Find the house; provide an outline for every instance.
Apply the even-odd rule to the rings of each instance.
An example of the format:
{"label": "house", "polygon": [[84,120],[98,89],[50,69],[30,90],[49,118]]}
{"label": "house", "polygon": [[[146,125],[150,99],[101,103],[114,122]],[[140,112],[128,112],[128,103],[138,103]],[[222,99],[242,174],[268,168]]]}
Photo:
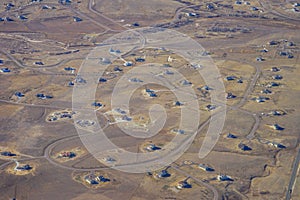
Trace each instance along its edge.
{"label": "house", "polygon": [[243,80],[241,78],[237,80],[237,83],[243,83]]}
{"label": "house", "polygon": [[58,3],[65,5],[68,5],[72,3],[72,0],[58,0]]}
{"label": "house", "polygon": [[215,171],[214,169],[208,166],[203,164],[199,164],[198,167],[203,170],[206,171],[210,171],[208,172]]}
{"label": "house", "polygon": [[279,43],[280,42],[276,41],[273,40],[269,42],[269,45],[278,45]]}
{"label": "house", "polygon": [[115,50],[112,48],[110,48],[109,52],[113,54],[117,54],[116,53],[118,54],[122,52],[118,49],[116,50]]}
{"label": "house", "polygon": [[271,82],[272,83],[269,83],[265,86],[268,88],[277,87],[281,84],[275,82]]}
{"label": "house", "polygon": [[206,85],[200,88],[207,91],[209,90],[211,90],[213,89]]}
{"label": "house", "polygon": [[233,181],[233,179],[229,176],[225,175],[221,175],[221,174],[217,176],[217,180],[222,181]]}
{"label": "house", "polygon": [[73,158],[77,156],[76,155],[74,152],[62,152],[58,155],[61,157],[69,158]]}
{"label": "house", "polygon": [[202,69],[202,66],[199,64],[193,64],[192,63],[191,68],[196,69]]}
{"label": "house", "polygon": [[38,65],[44,65],[44,63],[40,61],[37,61],[33,64]]}
{"label": "house", "polygon": [[283,77],[280,75],[275,75],[271,77],[275,80],[281,80]]}
{"label": "house", "polygon": [[84,79],[79,75],[77,76],[76,77],[75,82],[78,83],[86,83],[86,80]]}
{"label": "house", "polygon": [[272,91],[268,89],[265,89],[260,92],[263,94],[271,94],[272,92]]}
{"label": "house", "polygon": [[149,89],[145,89],[146,94],[150,97],[157,97],[157,95],[154,90]]}
{"label": "house", "polygon": [[296,45],[292,42],[287,42],[287,46],[294,46]]}
{"label": "house", "polygon": [[231,99],[236,98],[235,94],[234,96],[230,91],[228,94],[227,92],[226,99]]}
{"label": "house", "polygon": [[43,5],[42,8],[44,10],[51,9],[51,7],[47,5]]}
{"label": "house", "polygon": [[19,92],[15,92],[15,96],[19,97],[20,98],[25,96],[23,93]]}
{"label": "house", "polygon": [[279,54],[281,56],[288,56],[288,52],[282,51],[280,51]]}
{"label": "house", "polygon": [[268,51],[265,47],[264,49],[260,50],[260,52],[265,53],[269,52]]}
{"label": "house", "polygon": [[4,156],[13,157],[11,156],[16,156],[16,154],[12,153],[9,151],[3,151],[5,152],[1,152],[0,155]]}
{"label": "house", "polygon": [[214,10],[215,8],[213,4],[209,3],[206,5],[206,8],[210,11]]}
{"label": "house", "polygon": [[73,19],[74,22],[81,22],[83,20],[81,18],[74,16]]}
{"label": "house", "polygon": [[133,78],[129,79],[129,82],[144,82],[140,79],[136,78]]}
{"label": "house", "polygon": [[99,82],[107,82],[107,79],[106,78],[102,78],[102,76],[99,80]]}
{"label": "house", "polygon": [[185,13],[187,17],[195,17],[199,16],[199,14],[192,12],[188,12],[190,13]]}
{"label": "house", "polygon": [[174,73],[174,72],[167,70],[163,73],[166,75],[173,75]]}
{"label": "house", "polygon": [[261,62],[265,60],[265,59],[260,56],[256,58],[256,61]]}
{"label": "house", "polygon": [[174,106],[180,106],[184,104],[178,101],[176,101],[175,103],[174,101]]}
{"label": "house", "polygon": [[178,182],[176,187],[179,189],[190,188],[192,187],[191,184],[190,184],[186,181],[190,178],[188,176],[188,178],[182,181]]}
{"label": "house", "polygon": [[9,17],[5,17],[4,20],[8,22],[10,22],[15,21],[13,19]]}
{"label": "house", "polygon": [[272,112],[268,113],[269,115],[280,116],[286,114],[286,113],[282,111],[274,110],[275,111],[270,111]]}
{"label": "house", "polygon": [[156,146],[155,144],[151,144],[147,146],[146,149],[146,150],[150,151],[154,151],[162,149],[161,148]]}
{"label": "house", "polygon": [[27,171],[32,169],[32,167],[28,164],[27,164],[23,166],[19,166],[15,168],[17,171]]}
{"label": "house", "polygon": [[74,82],[73,81],[69,81],[68,84],[68,86],[74,86]]}
{"label": "house", "polygon": [[125,111],[120,108],[115,108],[114,111],[122,115],[125,115],[126,113],[126,111]]}
{"label": "house", "polygon": [[300,6],[300,3],[294,3],[293,6],[296,7]]}
{"label": "house", "polygon": [[141,25],[137,22],[136,22],[131,25],[135,27],[137,27]]}
{"label": "house", "polygon": [[90,105],[97,107],[102,107],[104,105],[99,102],[94,102]]}
{"label": "house", "polygon": [[287,147],[279,143],[273,142],[269,142],[268,145],[270,146],[274,146],[272,147],[283,149]]}
{"label": "house", "polygon": [[253,11],[257,11],[260,10],[256,7],[253,6],[249,9]]}
{"label": "house", "polygon": [[225,79],[225,80],[230,81],[235,80],[237,78],[234,76],[227,76]]}
{"label": "house", "polygon": [[108,163],[112,163],[116,161],[114,158],[108,156],[108,157],[103,158],[103,162],[104,161]]}
{"label": "house", "polygon": [[273,67],[269,70],[272,72],[276,72],[280,71],[280,68],[276,67]]}
{"label": "house", "polygon": [[241,142],[238,146],[241,150],[246,151],[251,151],[252,149],[252,148],[242,143]]}
{"label": "house", "polygon": [[123,120],[121,121],[132,121],[132,118],[127,116],[128,115],[124,115],[124,117],[123,115],[121,119]]}
{"label": "house", "polygon": [[140,58],[135,58],[135,61],[138,62],[145,62],[145,58],[138,57]]}
{"label": "house", "polygon": [[216,109],[216,107],[217,106],[213,105],[210,104],[206,106],[206,109],[209,111]]}
{"label": "house", "polygon": [[129,67],[133,65],[134,64],[130,61],[126,61],[123,65],[126,67]]}
{"label": "house", "polygon": [[36,97],[40,99],[50,99],[54,97],[50,95],[46,95],[42,93],[38,93],[37,95],[36,93]]}
{"label": "house", "polygon": [[10,3],[8,3],[5,8],[7,9],[5,10],[9,10],[16,5],[13,5],[15,4]]}
{"label": "house", "polygon": [[270,99],[267,97],[263,97],[259,96],[259,97],[254,98],[255,101],[259,103],[265,102],[266,101]]}
{"label": "house", "polygon": [[227,138],[236,139],[238,137],[230,133],[228,133],[227,136]]}
{"label": "house", "polygon": [[169,174],[167,170],[164,170],[160,171],[157,175],[158,178],[164,178],[169,177],[172,175],[170,174]]}
{"label": "house", "polygon": [[84,178],[86,182],[92,185],[95,185],[99,183],[96,181],[96,177],[97,178],[94,174],[90,174],[86,176],[84,177],[86,178]]}
{"label": "house", "polygon": [[272,124],[274,125],[269,126],[275,130],[284,130],[284,128],[277,124]]}
{"label": "house", "polygon": [[27,20],[28,18],[27,17],[23,15],[19,15],[18,18],[22,20]]}
{"label": "house", "polygon": [[178,129],[173,129],[172,132],[178,134],[184,134],[186,132],[184,130]]}
{"label": "house", "polygon": [[170,55],[167,60],[167,62],[173,62],[174,58],[173,59]]}
{"label": "house", "polygon": [[9,70],[6,66],[5,68],[1,68],[0,71],[0,72],[5,73],[9,73],[10,72],[10,68]]}
{"label": "house", "polygon": [[90,120],[77,120],[76,122],[79,126],[83,127],[87,127],[92,126],[96,123],[95,122]]}
{"label": "house", "polygon": [[101,175],[96,177],[96,181],[103,182],[103,183],[108,182],[110,182],[110,179],[109,178],[105,178],[105,177]]}
{"label": "house", "polygon": [[182,84],[180,85],[189,86],[187,85],[191,85],[193,84],[189,81],[187,80],[183,80],[179,82]]}
{"label": "house", "polygon": [[114,69],[114,71],[121,72],[124,70],[120,68],[121,67],[115,66]]}
{"label": "house", "polygon": [[65,67],[64,70],[67,71],[75,71],[77,69],[70,67]]}

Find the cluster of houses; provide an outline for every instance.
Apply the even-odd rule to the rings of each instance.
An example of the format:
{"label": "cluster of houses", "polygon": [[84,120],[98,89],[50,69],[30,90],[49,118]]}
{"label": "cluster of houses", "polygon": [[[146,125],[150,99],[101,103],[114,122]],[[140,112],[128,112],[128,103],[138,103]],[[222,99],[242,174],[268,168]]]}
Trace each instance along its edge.
{"label": "cluster of houses", "polygon": [[2,156],[11,157],[13,157],[17,155],[9,151],[2,151],[4,152],[0,152],[1,157]]}
{"label": "cluster of houses", "polygon": [[92,185],[96,185],[100,183],[103,183],[110,182],[110,179],[108,178],[103,177],[105,176],[99,175],[101,176],[96,176],[96,175],[92,173],[93,174],[90,174],[84,177],[84,179],[88,184]]}
{"label": "cluster of houses", "polygon": [[59,155],[59,157],[66,158],[72,158],[76,157],[76,153],[72,152],[73,151],[70,151],[66,152],[61,152]]}
{"label": "cluster of houses", "polygon": [[41,100],[47,99],[51,99],[54,97],[51,95],[47,95],[43,93],[39,93],[35,95],[37,96],[36,97],[39,99],[43,99]]}
{"label": "cluster of houses", "polygon": [[52,114],[48,116],[47,120],[50,121],[56,121],[60,119],[71,119],[72,117],[75,113],[74,111],[64,111],[60,112],[55,112]]}
{"label": "cluster of houses", "polygon": [[[46,95],[43,93],[39,93],[35,95],[38,99],[42,99],[43,100],[47,99],[51,99],[54,97],[51,95]],[[25,94],[19,91],[17,91],[14,93],[14,97],[15,96],[19,98],[21,98],[25,96]]]}
{"label": "cluster of houses", "polygon": [[237,83],[243,83],[243,79],[241,77],[239,78],[235,76],[232,75],[230,76],[225,77],[225,80],[228,81],[232,81],[237,80]]}

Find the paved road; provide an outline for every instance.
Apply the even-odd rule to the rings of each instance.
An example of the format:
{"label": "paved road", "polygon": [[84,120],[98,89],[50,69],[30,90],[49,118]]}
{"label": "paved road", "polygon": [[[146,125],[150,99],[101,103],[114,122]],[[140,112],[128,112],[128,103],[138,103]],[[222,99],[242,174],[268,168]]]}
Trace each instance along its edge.
{"label": "paved road", "polygon": [[290,200],[292,198],[292,194],[296,181],[297,174],[299,170],[300,153],[300,149],[299,147],[298,153],[295,159],[293,166],[290,180],[287,190],[286,196],[286,200]]}

